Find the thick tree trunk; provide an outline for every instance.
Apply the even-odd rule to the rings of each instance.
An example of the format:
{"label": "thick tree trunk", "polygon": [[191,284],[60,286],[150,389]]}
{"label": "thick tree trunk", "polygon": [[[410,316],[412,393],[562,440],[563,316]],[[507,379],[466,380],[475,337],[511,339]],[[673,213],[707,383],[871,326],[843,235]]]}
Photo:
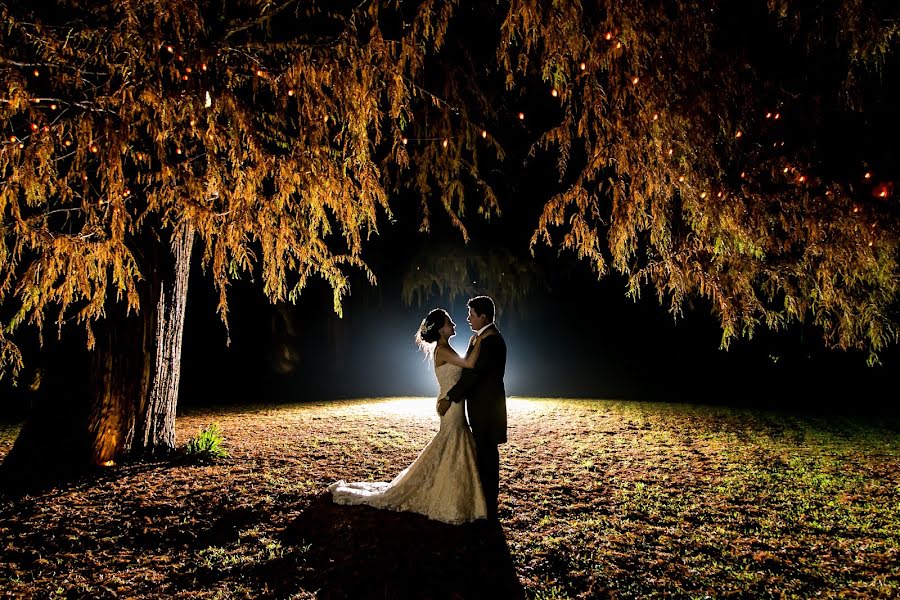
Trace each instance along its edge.
{"label": "thick tree trunk", "polygon": [[[145,308],[140,315],[123,315],[116,305],[109,307],[107,318],[95,325],[96,346],[87,361],[87,354],[69,349],[59,350],[47,378],[53,381],[40,394],[13,447],[3,462],[0,482],[11,487],[30,487],[56,483],[93,466],[108,465],[127,453],[136,456],[166,454],[175,448],[174,427],[180,370],[182,336],[193,233],[193,228],[185,227],[172,236],[170,256],[149,257]],[[80,385],[88,371],[90,375],[89,386]]]}
{"label": "thick tree trunk", "polygon": [[152,320],[145,321],[144,342],[146,357],[140,406],[126,439],[128,451],[133,455],[165,455],[175,450],[175,419],[179,385],[183,331],[194,231],[190,225],[184,225],[174,235],[171,242],[171,268],[164,268],[164,272],[171,274],[171,278],[157,279],[151,288],[156,294],[156,302]]}

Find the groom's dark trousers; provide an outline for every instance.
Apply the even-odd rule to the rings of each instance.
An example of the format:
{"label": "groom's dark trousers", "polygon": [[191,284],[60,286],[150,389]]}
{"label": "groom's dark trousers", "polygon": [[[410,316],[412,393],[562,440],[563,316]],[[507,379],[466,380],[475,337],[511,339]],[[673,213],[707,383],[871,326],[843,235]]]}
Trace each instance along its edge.
{"label": "groom's dark trousers", "polygon": [[492,439],[475,438],[476,462],[487,506],[488,516],[493,518],[497,517],[499,488],[499,448],[496,441]]}
{"label": "groom's dark trousers", "polygon": [[466,409],[476,448],[476,460],[489,515],[496,518],[499,489],[499,454],[498,445],[507,442],[507,422],[505,389],[503,381],[507,351],[505,342],[494,326],[494,334],[483,338],[479,356],[473,369],[464,369],[459,380],[446,395],[451,402],[466,401]]}

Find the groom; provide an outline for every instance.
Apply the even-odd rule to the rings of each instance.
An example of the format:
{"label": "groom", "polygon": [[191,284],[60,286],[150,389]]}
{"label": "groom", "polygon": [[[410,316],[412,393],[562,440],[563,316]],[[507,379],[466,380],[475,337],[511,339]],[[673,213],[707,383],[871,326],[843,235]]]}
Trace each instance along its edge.
{"label": "groom", "polygon": [[452,402],[466,401],[466,409],[475,444],[477,465],[486,501],[489,519],[497,519],[499,485],[499,454],[498,445],[507,442],[507,421],[504,379],[507,350],[505,342],[494,324],[495,308],[493,300],[487,296],[478,296],[468,301],[468,322],[475,335],[471,338],[467,352],[468,357],[477,338],[482,337],[480,354],[473,369],[464,369],[458,381],[437,404],[438,412],[441,416],[448,410]]}

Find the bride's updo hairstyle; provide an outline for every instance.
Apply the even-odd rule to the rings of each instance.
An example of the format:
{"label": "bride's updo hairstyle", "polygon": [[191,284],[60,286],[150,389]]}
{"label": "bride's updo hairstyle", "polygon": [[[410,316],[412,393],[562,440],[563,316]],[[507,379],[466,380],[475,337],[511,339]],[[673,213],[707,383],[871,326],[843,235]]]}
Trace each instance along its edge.
{"label": "bride's updo hairstyle", "polygon": [[415,341],[425,354],[429,356],[433,354],[436,342],[440,339],[440,335],[439,331],[446,323],[449,318],[448,313],[443,309],[438,308],[430,311],[421,323],[419,328],[415,336]]}

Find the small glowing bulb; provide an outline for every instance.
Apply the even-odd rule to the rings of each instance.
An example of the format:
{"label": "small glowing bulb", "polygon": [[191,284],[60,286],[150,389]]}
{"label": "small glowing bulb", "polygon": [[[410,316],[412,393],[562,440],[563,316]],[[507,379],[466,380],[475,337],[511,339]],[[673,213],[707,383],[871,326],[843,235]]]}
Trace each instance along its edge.
{"label": "small glowing bulb", "polygon": [[886,190],[882,190],[879,194],[879,197],[884,198],[888,195],[887,194]]}
{"label": "small glowing bulb", "polygon": [[291,89],[287,91],[288,95],[289,96],[293,97],[292,96],[294,95],[294,91],[295,90]]}
{"label": "small glowing bulb", "polygon": [[85,174],[84,173],[82,177],[83,181],[87,181],[88,180],[88,176]]}
{"label": "small glowing bulb", "polygon": [[741,138],[743,134],[742,135],[742,131],[737,131],[735,135],[736,138]]}
{"label": "small glowing bulb", "polygon": [[204,62],[201,66],[201,68],[204,72],[205,71],[207,70],[207,66]]}
{"label": "small glowing bulb", "polygon": [[182,61],[183,61],[183,56],[179,55],[177,56],[177,60]]}
{"label": "small glowing bulb", "polygon": [[854,206],[852,211],[853,213],[857,213],[859,209],[857,208],[859,207]]}
{"label": "small glowing bulb", "polygon": [[10,142],[14,142],[18,141],[18,138],[15,136],[11,136],[10,138]]}
{"label": "small glowing bulb", "polygon": [[774,118],[775,120],[776,118],[776,120],[780,118],[780,113],[775,113]]}
{"label": "small glowing bulb", "polygon": [[670,148],[668,152],[669,155],[671,156],[673,153],[673,149]]}
{"label": "small glowing bulb", "polygon": [[706,193],[704,192],[700,194],[700,198],[703,199],[706,197]]}
{"label": "small glowing bulb", "polygon": [[115,465],[115,463],[113,460],[109,460],[101,464],[105,467],[110,467]]}
{"label": "small glowing bulb", "polygon": [[621,49],[622,45],[621,42],[617,42],[616,47],[616,49]]}
{"label": "small glowing bulb", "polygon": [[408,138],[404,137],[401,140],[401,141],[403,145],[407,145],[408,143]]}
{"label": "small glowing bulb", "polygon": [[580,64],[580,68],[582,71],[586,70],[586,64],[585,62],[581,62]]}
{"label": "small glowing bulb", "polygon": [[718,198],[722,198],[723,197],[723,193],[721,192],[720,191],[717,195]]}
{"label": "small glowing bulb", "polygon": [[765,116],[767,119],[772,117],[772,113],[771,112],[767,112]]}
{"label": "small glowing bulb", "polygon": [[186,81],[188,80],[188,77],[188,76],[186,75],[182,76],[182,78],[185,82]]}
{"label": "small glowing bulb", "polygon": [[327,124],[329,120],[329,119],[328,115],[325,115],[323,121]]}
{"label": "small glowing bulb", "polygon": [[98,146],[94,145],[91,145],[90,149],[92,153],[97,153],[99,149]]}
{"label": "small glowing bulb", "polygon": [[124,191],[124,196],[129,196],[130,194],[130,190],[126,188]]}
{"label": "small glowing bulb", "polygon": [[872,247],[873,246],[873,242],[871,240],[868,244],[869,247]]}
{"label": "small glowing bulb", "polygon": [[34,123],[32,123],[31,126],[30,126],[33,131],[37,131],[38,129],[38,125]]}
{"label": "small glowing bulb", "polygon": [[64,141],[64,145],[67,147],[70,147],[72,143],[70,139],[69,141],[68,139]]}
{"label": "small glowing bulb", "polygon": [[19,142],[18,147],[19,149],[23,149],[24,147],[24,143]]}
{"label": "small glowing bulb", "polygon": [[869,172],[866,172],[864,176],[865,179],[870,179],[872,176],[873,175]]}
{"label": "small glowing bulb", "polygon": [[182,150],[180,148],[176,148],[176,154],[180,155],[182,154]]}
{"label": "small glowing bulb", "polygon": [[524,120],[525,116],[523,112],[519,112],[518,114],[518,118],[521,120]]}
{"label": "small glowing bulb", "polygon": [[442,142],[442,146],[445,148],[447,148],[449,143],[447,139],[445,138]]}
{"label": "small glowing bulb", "polygon": [[170,45],[166,47],[166,50],[170,53],[174,53],[174,50],[172,46]]}
{"label": "small glowing bulb", "polygon": [[205,93],[205,99],[204,104],[206,108],[207,108],[211,107],[212,103],[211,96],[208,90]]}
{"label": "small glowing bulb", "polygon": [[632,79],[632,83],[636,85],[639,81],[639,77],[635,77]]}
{"label": "small glowing bulb", "polygon": [[788,173],[789,169],[790,168],[786,167],[783,169],[783,173]]}
{"label": "small glowing bulb", "polygon": [[190,126],[193,127],[196,125],[196,121],[193,119],[191,119],[190,122]]}
{"label": "small glowing bulb", "polygon": [[57,105],[55,104],[51,104],[50,108],[52,109],[50,110],[57,110]]}
{"label": "small glowing bulb", "polygon": [[682,176],[681,175],[678,179],[679,182],[683,182],[684,181],[684,177]]}
{"label": "small glowing bulb", "polygon": [[804,183],[806,179],[804,175],[803,177],[802,174],[799,178],[799,182]]}
{"label": "small glowing bulb", "polygon": [[486,139],[487,135],[487,131],[486,130],[482,130],[481,135],[482,138],[485,139]]}
{"label": "small glowing bulb", "polygon": [[551,90],[551,93],[552,97],[556,97],[558,96],[558,92],[555,88]]}
{"label": "small glowing bulb", "polygon": [[746,178],[746,172],[741,172],[740,177],[742,178]]}
{"label": "small glowing bulb", "polygon": [[606,32],[605,38],[607,41],[612,39],[612,33],[608,32],[607,34]]}
{"label": "small glowing bulb", "polygon": [[38,70],[36,68],[33,72],[33,75],[36,77],[38,77],[40,74]]}
{"label": "small glowing bulb", "polygon": [[653,116],[653,121],[654,121],[658,120],[658,114],[655,113]]}
{"label": "small glowing bulb", "polygon": [[264,74],[262,70],[258,70],[257,69],[256,74],[258,77],[262,77],[263,75]]}

